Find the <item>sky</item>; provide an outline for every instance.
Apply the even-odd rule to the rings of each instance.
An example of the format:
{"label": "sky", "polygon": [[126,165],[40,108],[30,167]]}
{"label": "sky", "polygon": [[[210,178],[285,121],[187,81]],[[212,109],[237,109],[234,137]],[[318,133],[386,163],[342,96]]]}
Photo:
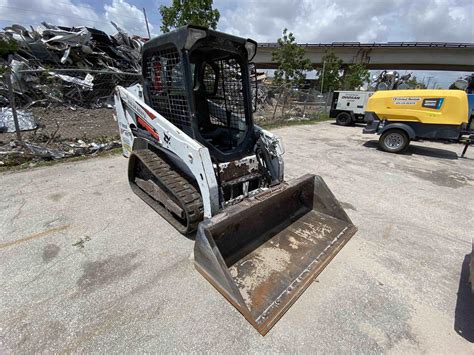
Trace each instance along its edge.
{"label": "sky", "polygon": [[[253,39],[262,42],[275,42],[285,27],[295,34],[298,43],[316,43],[357,41],[361,42],[416,41],[451,42],[465,42],[474,43],[474,0],[280,0],[214,0],[214,5],[221,13],[218,30]],[[121,27],[130,33],[146,36],[146,28],[142,10],[146,8],[152,36],[160,34],[161,17],[158,10],[160,5],[169,5],[173,0],[108,0],[104,1],[84,0],[0,0],[0,28],[14,23],[37,26],[43,21],[58,25],[71,26],[79,26],[83,25],[100,29],[112,34],[116,32],[110,21],[114,21]],[[445,88],[457,78],[468,74],[460,72],[424,72],[414,72],[418,78],[433,76],[432,83],[436,81]]]}

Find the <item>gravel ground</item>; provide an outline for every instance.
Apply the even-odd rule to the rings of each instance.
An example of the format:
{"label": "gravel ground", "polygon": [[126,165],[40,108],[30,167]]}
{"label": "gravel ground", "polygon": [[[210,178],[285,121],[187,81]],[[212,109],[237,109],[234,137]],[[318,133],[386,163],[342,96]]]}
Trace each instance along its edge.
{"label": "gravel ground", "polygon": [[473,234],[474,148],[467,152],[467,159],[458,159],[462,146],[415,142],[405,155],[393,155],[376,150],[375,136],[362,136],[360,127],[339,127],[326,122],[317,125],[289,127],[276,130],[286,142],[286,176],[290,179],[309,172],[322,175],[360,230],[287,313],[265,337],[260,336],[226,300],[194,270],[190,256],[194,242],[181,236],[132,193],[126,181],[126,160],[119,156],[96,159],[1,175],[2,198],[0,202],[0,278],[2,294],[0,306],[0,353],[67,352],[217,351],[222,352],[353,352],[360,353],[399,352],[474,353],[473,299],[467,283],[467,269]]}

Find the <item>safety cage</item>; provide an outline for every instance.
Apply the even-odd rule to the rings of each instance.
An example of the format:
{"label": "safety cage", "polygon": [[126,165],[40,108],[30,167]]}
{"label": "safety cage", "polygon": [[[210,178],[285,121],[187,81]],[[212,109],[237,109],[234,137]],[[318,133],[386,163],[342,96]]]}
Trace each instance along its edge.
{"label": "safety cage", "polygon": [[150,106],[175,125],[210,149],[213,156],[220,161],[227,161],[240,158],[250,152],[255,143],[252,118],[250,80],[248,71],[249,43],[256,49],[256,42],[193,26],[187,26],[150,41],[144,47],[142,64],[146,99]]}

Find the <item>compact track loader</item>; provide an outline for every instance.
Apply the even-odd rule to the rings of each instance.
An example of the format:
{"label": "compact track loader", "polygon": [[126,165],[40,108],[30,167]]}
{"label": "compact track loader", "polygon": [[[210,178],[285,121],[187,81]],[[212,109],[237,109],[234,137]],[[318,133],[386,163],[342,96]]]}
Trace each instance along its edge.
{"label": "compact track loader", "polygon": [[283,147],[280,138],[254,125],[252,117],[252,82],[249,62],[256,53],[256,42],[199,27],[187,26],[153,39],[144,45],[142,55],[143,83],[130,88],[116,87],[115,106],[125,156],[129,157],[128,177],[133,191],[180,232],[195,237],[194,259],[197,270],[243,314],[248,321],[263,335],[270,329],[353,235],[356,229],[320,176],[306,175],[289,182],[284,182]]}

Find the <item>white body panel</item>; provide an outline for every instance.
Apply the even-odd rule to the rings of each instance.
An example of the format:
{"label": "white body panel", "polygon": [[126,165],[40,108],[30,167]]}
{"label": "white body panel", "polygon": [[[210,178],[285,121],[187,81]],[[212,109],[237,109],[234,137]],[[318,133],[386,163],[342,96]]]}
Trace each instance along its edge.
{"label": "white body panel", "polygon": [[374,92],[358,91],[335,91],[339,93],[338,98],[337,104],[335,108],[336,110],[347,111],[351,111],[357,115],[362,115],[365,113],[365,109],[367,102],[370,97]]}
{"label": "white body panel", "polygon": [[117,85],[115,97],[115,107],[124,151],[124,155],[128,157],[133,146],[133,136],[130,129],[130,125],[136,126],[136,121],[139,119],[143,120],[153,131],[160,146],[176,155],[184,163],[194,176],[199,186],[204,208],[204,218],[210,218],[219,211],[219,200],[218,187],[210,155],[208,149],[201,144],[190,137],[145,103],[139,96],[141,96],[141,87],[136,85],[129,90]]}

